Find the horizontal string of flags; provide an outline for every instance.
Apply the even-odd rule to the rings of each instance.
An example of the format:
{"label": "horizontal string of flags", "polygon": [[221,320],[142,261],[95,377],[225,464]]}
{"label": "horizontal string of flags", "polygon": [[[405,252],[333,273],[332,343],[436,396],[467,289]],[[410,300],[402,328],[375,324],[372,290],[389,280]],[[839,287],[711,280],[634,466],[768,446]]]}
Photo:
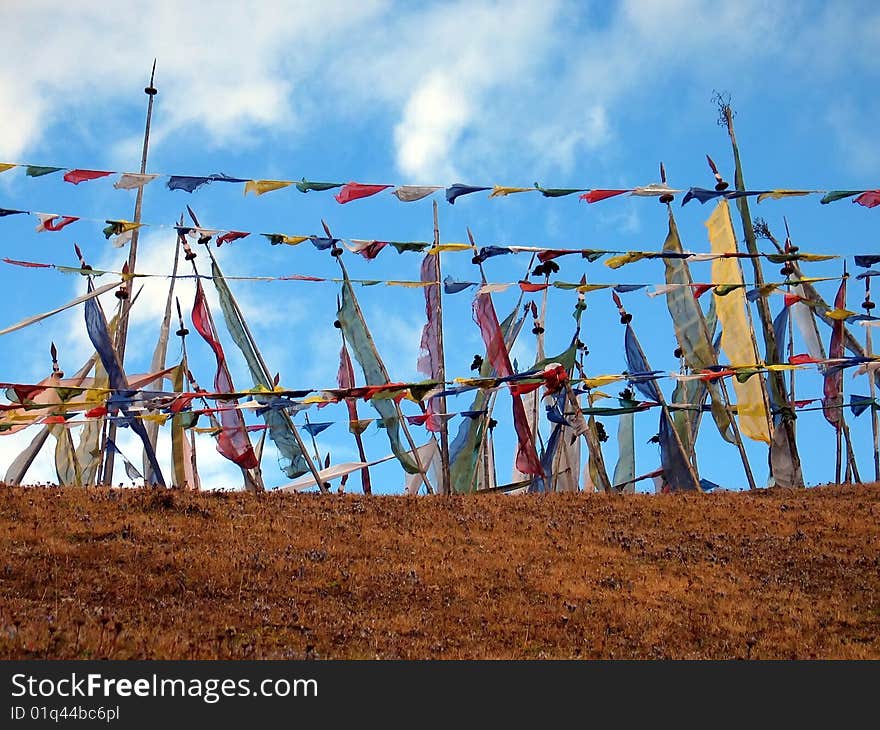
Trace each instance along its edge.
{"label": "horizontal string of flags", "polygon": [[[28,384],[8,382],[0,383],[9,404],[0,404],[0,413],[12,411],[58,410],[85,411],[92,418],[106,415],[107,407],[87,408],[87,404],[126,401],[131,412],[147,409],[169,413],[196,412],[191,403],[196,400],[227,402],[247,398],[246,403],[235,403],[222,408],[263,411],[293,409],[297,411],[314,406],[321,407],[350,400],[405,399],[418,404],[434,398],[457,396],[477,390],[494,391],[507,388],[519,396],[551,384],[557,373],[551,369],[543,371],[528,371],[504,377],[459,377],[446,381],[395,382],[369,386],[292,389],[276,386],[271,390],[262,387],[231,392],[193,391],[168,391],[130,388],[126,390],[46,382]],[[743,382],[760,373],[815,369],[822,372],[855,368],[852,378],[880,370],[880,356],[816,359],[804,354],[790,356],[787,363],[747,365],[715,365],[698,372],[682,372],[655,370],[636,373],[628,372],[571,378],[567,380],[578,394],[587,394],[591,399],[610,398],[600,390],[616,383],[634,384],[666,379],[678,382],[699,381],[710,382],[733,377]],[[48,391],[55,391],[58,402],[43,403],[34,399]],[[206,413],[218,410],[209,408],[201,412]]]}
{"label": "horizontal string of flags", "polygon": [[166,188],[191,193],[212,183],[241,184],[245,195],[249,193],[260,195],[294,186],[300,193],[337,191],[333,197],[341,204],[369,197],[388,190],[401,202],[413,202],[427,198],[441,191],[451,205],[460,197],[480,192],[489,192],[489,198],[500,198],[515,194],[538,193],[547,198],[559,198],[577,194],[580,200],[593,203],[626,194],[641,197],[657,197],[663,202],[671,202],[677,194],[683,193],[682,206],[693,199],[703,203],[718,198],[756,197],[758,201],[822,194],[821,204],[852,198],[854,203],[870,208],[880,205],[880,190],[862,189],[828,190],[779,188],[766,190],[734,191],[691,187],[686,190],[669,187],[665,182],[626,188],[563,188],[545,187],[536,182],[532,186],[524,187],[500,185],[471,185],[460,183],[448,185],[409,185],[310,181],[304,177],[299,180],[256,179],[230,176],[223,173],[195,176],[158,173],[137,173],[16,163],[0,163],[0,173],[17,168],[23,168],[27,177],[40,178],[60,172],[67,183],[75,185],[116,175],[115,188],[128,190],[141,188],[159,178],[166,179]]}
{"label": "horizontal string of flags", "polygon": [[59,213],[49,213],[0,207],[0,218],[18,215],[30,215],[37,219],[36,232],[58,232],[79,220],[103,225],[103,236],[117,248],[121,248],[130,241],[134,231],[143,228],[153,228],[159,230],[173,230],[195,242],[207,244],[213,240],[218,247],[253,236],[264,238],[272,245],[296,246],[310,241],[319,251],[328,250],[339,244],[368,260],[373,260],[386,248],[393,248],[399,253],[473,253],[473,263],[482,263],[490,258],[508,254],[535,254],[542,263],[565,256],[578,255],[591,263],[605,256],[614,257],[605,262],[611,269],[644,259],[675,257],[695,261],[710,261],[720,258],[763,258],[775,263],[798,260],[809,261],[823,261],[839,258],[838,254],[811,253],[800,251],[788,253],[761,253],[735,252],[722,254],[690,252],[677,253],[635,250],[526,245],[509,245],[495,244],[480,246],[471,243],[451,242],[435,244],[431,241],[396,241],[362,238],[336,238],[306,234],[269,233],[141,222],[137,223],[122,219],[91,218]]}
{"label": "horizontal string of flags", "polygon": [[[679,288],[690,287],[698,299],[710,290],[721,296],[748,286],[743,282],[681,283],[667,284],[639,282],[596,283],[561,281],[532,282],[526,279],[513,282],[484,282],[459,280],[448,275],[442,282],[446,294],[455,294],[474,288],[477,294],[499,293],[516,286],[525,293],[534,293],[549,289],[573,291],[582,294],[610,289],[618,293],[626,293],[654,287],[645,293],[650,297],[655,297]],[[153,278],[182,280],[193,279],[211,280],[215,278],[212,274],[184,274],[132,273],[125,271],[69,266],[59,264],[0,258],[0,264],[36,270],[53,270],[60,273],[99,277],[109,275],[127,281],[144,278]],[[788,304],[800,301],[810,304],[809,299],[780,290],[784,288],[802,284],[841,280],[843,276],[789,278],[775,282],[766,282],[759,288],[748,290],[747,295],[750,300],[773,294],[786,295]],[[344,279],[337,277],[321,277],[303,274],[287,275],[224,275],[225,281],[278,282],[343,283]],[[365,287],[380,285],[408,288],[423,288],[439,285],[439,281],[348,278],[349,282]],[[858,276],[876,275],[880,272],[871,270]],[[850,311],[846,316],[855,315]]]}

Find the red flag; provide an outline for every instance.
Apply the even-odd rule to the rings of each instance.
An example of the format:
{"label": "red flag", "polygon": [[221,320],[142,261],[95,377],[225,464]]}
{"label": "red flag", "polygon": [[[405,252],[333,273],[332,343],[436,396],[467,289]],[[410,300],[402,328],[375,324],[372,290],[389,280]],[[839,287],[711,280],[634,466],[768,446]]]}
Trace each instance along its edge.
{"label": "red flag", "polygon": [[[823,413],[827,421],[837,429],[841,429],[842,421],[841,407],[843,402],[840,392],[843,374],[843,370],[839,368],[826,370],[824,381]],[[844,320],[835,320],[832,326],[832,332],[829,350],[829,359],[844,358]],[[841,310],[846,308],[846,290],[847,278],[843,277],[834,302],[835,309]]]}
{"label": "red flag", "polygon": [[354,200],[371,196],[393,186],[389,185],[380,185],[362,184],[353,182],[349,182],[340,189],[335,198],[341,205]]}
{"label": "red flag", "polygon": [[16,260],[7,258],[3,258],[2,261],[5,263],[18,266],[32,268],[53,268],[52,264],[39,263]]}
{"label": "red flag", "polygon": [[[420,351],[417,363],[417,371],[434,380],[440,379],[441,357],[439,338],[439,306],[439,283],[423,287],[425,300],[426,322],[421,333]],[[431,254],[426,254],[421,265],[421,282],[438,282],[439,276],[438,256]]]}
{"label": "red flag", "polygon": [[[490,294],[481,294],[476,297],[473,304],[474,319],[480,328],[486,349],[487,357],[498,377],[507,377],[513,374],[509,356]],[[544,475],[535,448],[533,435],[520,397],[512,392],[514,426],[518,439],[518,446],[515,463],[517,470],[524,474]]]}
{"label": "red flag", "polygon": [[798,365],[803,364],[811,364],[819,361],[814,358],[808,354],[796,354],[798,355],[793,355],[788,358],[789,365],[790,364]]}
{"label": "red flag", "polygon": [[69,216],[64,216],[49,214],[36,214],[41,222],[36,228],[37,232],[49,231],[56,232],[61,230],[68,225],[79,220],[79,217]]}
{"label": "red flag", "polygon": [[705,293],[711,289],[714,288],[715,284],[692,284],[693,293],[695,298],[698,299]]}
{"label": "red flag", "polygon": [[78,169],[70,170],[64,174],[63,178],[65,181],[76,185],[82,182],[96,179],[108,176],[113,173],[106,171],[102,171]]}
{"label": "red flag", "polygon": [[868,208],[872,208],[880,205],[880,190],[873,190],[871,191],[867,191],[861,194],[852,201]]}
{"label": "red flag", "polygon": [[796,294],[790,293],[784,293],[784,306],[789,307],[798,302],[803,301],[803,297]]}
{"label": "red flag", "polygon": [[250,235],[250,232],[228,231],[216,238],[216,244],[218,248],[225,243],[229,243],[246,237]]}
{"label": "red flag", "polygon": [[526,281],[520,281],[519,285],[522,291],[531,293],[532,292],[542,291],[548,288],[548,284],[544,284],[534,283]]}
{"label": "red flag", "polygon": [[584,200],[588,203],[594,203],[631,191],[627,190],[603,190],[595,189],[597,190],[592,190],[580,196],[580,200]]}
{"label": "red flag", "polygon": [[[217,439],[217,450],[224,456],[243,468],[248,469],[256,468],[259,463],[248,438],[243,417],[239,409],[222,409],[218,415],[222,427]],[[214,380],[214,390],[218,393],[231,393],[236,391],[226,363],[225,356],[212,319],[201,283],[198,279],[192,314],[193,325],[214,352],[217,363],[217,370]]]}
{"label": "red flag", "polygon": [[369,260],[375,259],[381,251],[383,249],[389,244],[383,241],[373,241],[357,249],[354,252]]}

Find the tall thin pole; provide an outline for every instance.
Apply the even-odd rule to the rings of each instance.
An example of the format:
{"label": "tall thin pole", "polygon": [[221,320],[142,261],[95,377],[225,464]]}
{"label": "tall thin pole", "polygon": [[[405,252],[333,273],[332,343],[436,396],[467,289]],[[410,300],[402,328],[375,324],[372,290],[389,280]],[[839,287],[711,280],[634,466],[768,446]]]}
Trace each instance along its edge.
{"label": "tall thin pole", "polygon": [[[143,90],[148,97],[148,103],[140,169],[140,173],[144,174],[146,170],[154,97],[158,92],[154,85],[156,62],[154,58],[149,85]],[[120,363],[124,368],[124,364],[130,311],[133,301],[128,299],[122,308],[118,325],[115,344]],[[130,242],[128,262],[128,270],[131,275],[135,275],[139,231],[139,227],[134,228]],[[112,480],[115,453],[112,449],[105,452],[105,462],[102,482],[110,484]],[[140,223],[141,219],[144,186],[140,185],[137,190],[134,212],[134,223]],[[116,422],[110,424],[107,437],[115,440],[116,432]]]}
{"label": "tall thin pole", "polygon": [[[440,445],[441,449],[441,493],[449,496],[452,492],[450,472],[448,431],[447,406],[446,396],[437,399],[441,415]],[[444,340],[443,313],[443,297],[441,259],[441,253],[436,251],[436,260],[437,281],[435,285],[437,293],[437,335],[440,358],[437,375],[445,391],[446,375]],[[434,247],[439,247],[440,242],[438,208],[437,200],[433,200]]]}
{"label": "tall thin pole", "polygon": [[[739,210],[747,249],[750,254],[755,278],[755,285],[759,288],[765,284],[753,224],[751,217],[747,198],[743,196],[737,199],[737,206]],[[720,111],[731,142],[735,166],[735,187],[737,191],[745,191],[745,186],[740,154],[736,138],[733,121],[734,112],[728,103],[722,101]],[[790,453],[792,467],[795,473],[795,486],[803,486],[802,466],[796,443],[793,414],[791,407],[784,407],[781,426],[785,431]],[[759,297],[756,304],[761,322],[767,353],[770,359],[778,362],[778,349],[775,339],[769,305],[765,297]],[[774,371],[768,374],[768,383],[776,401],[780,403],[784,401],[786,392],[783,374]]]}
{"label": "tall thin pole", "polygon": [[[874,369],[869,367],[868,370],[869,392],[871,400],[872,429],[874,453],[874,465],[875,481],[880,481],[880,445],[880,424],[878,424],[878,414],[875,402],[876,386]],[[870,296],[870,287],[871,277],[865,277],[866,291],[863,306],[867,315],[870,315],[874,305]],[[865,326],[866,352],[868,357],[873,357],[872,326]]]}

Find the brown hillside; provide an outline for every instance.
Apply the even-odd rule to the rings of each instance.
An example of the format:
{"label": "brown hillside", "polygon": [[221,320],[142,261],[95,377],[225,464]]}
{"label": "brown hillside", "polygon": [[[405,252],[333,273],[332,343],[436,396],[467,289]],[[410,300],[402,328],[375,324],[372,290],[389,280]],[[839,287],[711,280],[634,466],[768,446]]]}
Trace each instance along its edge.
{"label": "brown hillside", "polygon": [[0,658],[600,658],[880,658],[880,485],[817,488],[799,492],[613,498],[598,495],[438,498],[216,494],[30,488],[0,488]]}

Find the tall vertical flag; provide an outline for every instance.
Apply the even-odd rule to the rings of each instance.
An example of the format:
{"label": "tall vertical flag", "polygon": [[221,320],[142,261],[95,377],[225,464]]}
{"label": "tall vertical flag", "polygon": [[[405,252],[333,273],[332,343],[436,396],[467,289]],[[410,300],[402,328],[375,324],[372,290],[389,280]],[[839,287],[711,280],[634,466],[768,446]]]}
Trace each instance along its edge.
{"label": "tall vertical flag", "polygon": [[[675,330],[676,337],[686,362],[692,370],[699,371],[716,364],[717,360],[700,304],[693,295],[691,274],[687,263],[681,258],[673,256],[664,258],[667,285],[673,285],[666,291],[666,299]],[[707,386],[711,400],[712,415],[722,437],[729,442],[735,442],[726,405],[717,383],[709,382]],[[664,253],[682,254],[683,250],[674,217],[670,208],[668,234],[662,249]]]}
{"label": "tall vertical flag", "polygon": [[[217,439],[217,451],[243,469],[256,469],[259,463],[248,437],[243,417],[240,411],[234,408],[219,409],[219,418],[221,425],[221,431]],[[192,313],[193,325],[214,352],[217,365],[217,369],[214,379],[214,390],[218,393],[231,393],[236,391],[226,363],[226,358],[213,321],[200,280],[197,279],[195,296]]]}
{"label": "tall vertical flag", "polygon": [[[840,430],[842,426],[842,398],[840,393],[844,371],[840,368],[832,367],[826,369],[824,380],[823,412],[826,419],[835,429]],[[844,321],[840,319],[835,319],[833,324],[830,345],[828,353],[829,359],[844,358]],[[847,277],[844,275],[835,298],[834,305],[836,310],[846,310]]]}
{"label": "tall vertical flag", "polygon": [[[738,286],[723,296],[713,292],[719,322],[721,326],[721,347],[734,367],[758,365],[751,325],[746,316],[746,298],[743,286]],[[737,399],[737,413],[742,434],[753,440],[770,443],[771,439],[769,419],[765,398],[763,381],[759,372],[742,383],[737,377],[732,380]],[[727,200],[721,199],[706,223],[712,254],[729,254],[738,252]],[[740,285],[744,283],[739,260],[733,257],[718,257],[712,260],[712,281]]]}
{"label": "tall vertical flag", "polygon": [[[385,385],[388,381],[384,367],[361,312],[347,273],[344,273],[340,307],[337,313],[337,318],[343,333],[364,373],[366,385]],[[390,399],[372,398],[371,403],[380,414],[382,424],[387,433],[392,451],[406,471],[412,475],[420,470],[400,441],[400,426],[396,407]]]}
{"label": "tall vertical flag", "polygon": [[[217,293],[225,323],[232,339],[241,352],[247,363],[254,384],[271,391],[272,385],[253,344],[245,329],[230,289],[216,262],[212,256],[212,277]],[[290,478],[298,477],[309,471],[308,463],[292,431],[292,425],[285,414],[274,408],[267,408],[262,416],[269,429],[269,435],[278,448],[280,459],[279,467]]]}
{"label": "tall vertical flag", "polygon": [[[129,410],[131,400],[129,384],[110,337],[106,317],[96,296],[85,302],[85,322],[88,335],[96,351],[107,374],[110,388],[113,392],[107,403],[109,412],[117,408],[122,414],[122,425],[128,425],[140,437],[149,463],[152,469],[151,482],[165,487],[165,482],[152,445],[141,419],[131,417]],[[89,279],[89,291],[93,291],[93,284]]]}
{"label": "tall vertical flag", "polygon": [[[473,305],[474,318],[480,329],[486,349],[488,359],[499,377],[508,377],[514,373],[510,362],[509,355],[490,294],[485,293],[476,295]],[[524,474],[538,476],[544,473],[535,448],[534,436],[529,426],[526,413],[519,395],[511,393],[513,404],[513,421],[518,440],[518,446],[516,458],[516,468]]]}

